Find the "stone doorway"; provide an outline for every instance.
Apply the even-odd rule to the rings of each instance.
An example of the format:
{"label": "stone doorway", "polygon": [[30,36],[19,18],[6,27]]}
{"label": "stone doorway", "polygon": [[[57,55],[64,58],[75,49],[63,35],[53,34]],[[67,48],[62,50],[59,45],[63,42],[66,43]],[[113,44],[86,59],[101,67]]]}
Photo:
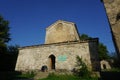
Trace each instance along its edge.
{"label": "stone doorway", "polygon": [[106,65],[104,63],[103,65],[103,69],[106,69]]}
{"label": "stone doorway", "polygon": [[49,65],[50,70],[54,70],[55,68],[55,56],[54,55],[50,55],[49,58],[49,63],[50,67]]}

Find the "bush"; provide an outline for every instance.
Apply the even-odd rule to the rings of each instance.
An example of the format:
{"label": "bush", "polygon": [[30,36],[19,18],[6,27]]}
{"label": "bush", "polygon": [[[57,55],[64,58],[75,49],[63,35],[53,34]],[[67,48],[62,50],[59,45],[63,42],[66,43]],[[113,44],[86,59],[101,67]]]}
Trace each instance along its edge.
{"label": "bush", "polygon": [[83,59],[78,56],[76,56],[77,63],[76,61],[77,65],[76,63],[77,70],[75,70],[75,74],[80,77],[90,77],[90,72],[87,67],[87,65],[81,60]]}

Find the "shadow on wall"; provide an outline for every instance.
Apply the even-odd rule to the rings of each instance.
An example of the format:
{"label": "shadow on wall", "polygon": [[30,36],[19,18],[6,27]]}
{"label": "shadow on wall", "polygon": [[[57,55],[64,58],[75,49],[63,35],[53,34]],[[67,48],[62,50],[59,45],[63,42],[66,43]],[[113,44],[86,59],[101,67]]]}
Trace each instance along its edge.
{"label": "shadow on wall", "polygon": [[94,39],[90,39],[89,42],[89,47],[90,57],[92,64],[92,71],[100,71],[100,64],[98,52],[98,38],[92,38]]}

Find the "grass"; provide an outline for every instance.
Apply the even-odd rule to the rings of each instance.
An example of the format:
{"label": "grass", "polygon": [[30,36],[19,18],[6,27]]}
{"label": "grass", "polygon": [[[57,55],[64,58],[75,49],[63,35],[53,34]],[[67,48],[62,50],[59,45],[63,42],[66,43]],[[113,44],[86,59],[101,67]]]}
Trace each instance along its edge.
{"label": "grass", "polygon": [[98,80],[98,78],[89,78],[91,77],[87,78],[83,77],[85,78],[74,76],[75,75],[62,74],[57,75],[53,73],[49,74],[47,78],[41,79],[38,80]]}
{"label": "grass", "polygon": [[106,73],[106,71],[109,72],[120,72],[120,68],[112,68],[108,70],[106,69],[101,71],[105,71]]}
{"label": "grass", "polygon": [[33,78],[35,75],[35,74],[32,70],[31,72],[24,73],[20,75],[15,76],[18,78],[23,78],[21,79],[26,78],[28,79],[29,78]]}

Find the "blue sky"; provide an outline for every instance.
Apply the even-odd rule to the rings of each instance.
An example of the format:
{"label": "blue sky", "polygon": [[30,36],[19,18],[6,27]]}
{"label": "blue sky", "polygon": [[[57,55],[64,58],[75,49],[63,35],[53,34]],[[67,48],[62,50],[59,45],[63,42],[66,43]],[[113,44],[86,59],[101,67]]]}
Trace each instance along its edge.
{"label": "blue sky", "polygon": [[78,30],[80,34],[87,34],[92,37],[98,37],[100,42],[104,43],[107,47],[110,53],[115,51],[114,48],[111,36],[110,30],[106,16],[103,5],[100,1],[101,0],[0,0],[0,13],[4,18],[10,22],[10,25],[9,25],[11,29],[10,30],[12,40],[9,43],[9,45],[13,45],[17,44],[21,46],[28,46],[33,45],[44,44],[45,36],[45,28],[52,24],[53,23],[58,20],[63,20],[72,22],[76,23]]}

